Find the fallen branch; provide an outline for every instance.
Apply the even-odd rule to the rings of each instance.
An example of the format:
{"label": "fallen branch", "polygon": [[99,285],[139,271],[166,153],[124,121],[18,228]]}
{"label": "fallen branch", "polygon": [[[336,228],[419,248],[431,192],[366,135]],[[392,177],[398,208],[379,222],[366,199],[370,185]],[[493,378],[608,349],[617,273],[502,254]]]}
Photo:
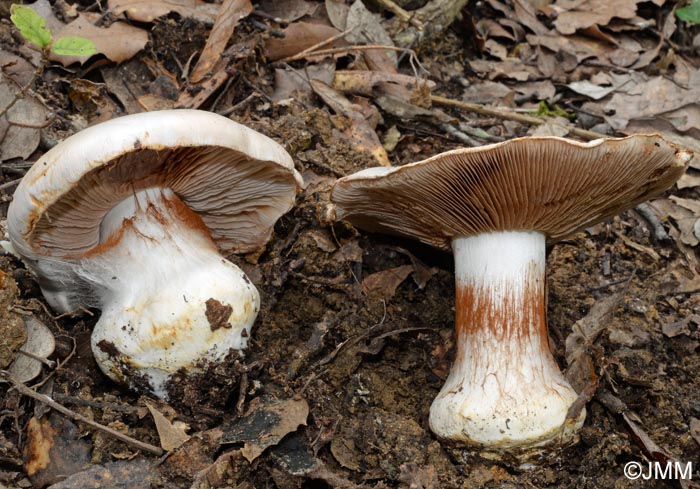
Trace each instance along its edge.
{"label": "fallen branch", "polygon": [[[431,101],[437,104],[455,107],[464,110],[482,115],[504,119],[532,125],[540,125],[551,121],[537,117],[513,112],[506,110],[487,107],[479,104],[459,101],[436,95],[431,95]],[[561,125],[565,129],[572,135],[585,140],[591,140],[610,137],[608,135],[574,127],[569,127]]]}
{"label": "fallen branch", "polygon": [[48,396],[37,392],[27,387],[16,379],[12,374],[4,370],[0,370],[0,376],[12,383],[15,389],[21,394],[32,398],[45,404],[64,415],[72,419],[86,424],[92,427],[124,442],[136,448],[155,455],[161,455],[165,452],[162,449],[155,446],[135,439],[108,427],[89,419],[84,416],[69,409],[58,403]]}

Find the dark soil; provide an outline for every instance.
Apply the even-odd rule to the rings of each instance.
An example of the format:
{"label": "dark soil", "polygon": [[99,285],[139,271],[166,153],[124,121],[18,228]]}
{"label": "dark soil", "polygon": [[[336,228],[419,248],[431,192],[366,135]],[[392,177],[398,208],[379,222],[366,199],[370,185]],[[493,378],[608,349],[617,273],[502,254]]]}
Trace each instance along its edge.
{"label": "dark soil", "polygon": [[[218,461],[218,479],[211,479],[212,487],[251,488],[395,487],[486,488],[575,488],[678,487],[678,482],[629,481],[622,472],[626,462],[655,460],[646,443],[633,432],[623,413],[675,460],[700,464],[700,448],[689,429],[691,418],[700,418],[700,323],[691,319],[686,333],[670,337],[661,328],[700,314],[700,294],[682,280],[688,275],[687,257],[674,239],[660,242],[638,211],[630,211],[552,246],[547,264],[550,343],[559,365],[565,370],[564,343],[576,321],[586,316],[593,305],[621,291],[612,322],[588,348],[599,378],[596,394],[586,406],[587,418],[577,443],[550,452],[530,463],[488,460],[469,450],[450,447],[438,441],[428,428],[428,409],[449,370],[454,349],[454,280],[451,256],[414,242],[361,232],[342,222],[330,227],[321,220],[332,180],[376,164],[335,132],[333,114],[313,95],[302,95],[286,105],[269,104],[262,95],[230,117],[276,139],[290,151],[307,185],[292,211],[279,220],[272,239],[260,254],[229,257],[243,268],[260,292],[262,305],[244,360],[236,357],[184,386],[169,404],[132,393],[104,378],[92,358],[88,337],[98,314],[52,319],[40,291],[19,260],[0,256],[0,270],[17,281],[20,293],[15,305],[45,322],[57,337],[56,369],[45,368],[41,378],[52,377],[42,388],[58,402],[98,422],[158,447],[160,438],[145,406],[148,401],[170,419],[186,423],[193,438],[163,461],[79,423],[79,437],[92,445],[87,466],[113,462],[148,460],[152,487],[190,487],[196,475]],[[240,456],[241,443],[219,444],[238,418],[265,402],[296,397],[305,398],[309,406],[308,424],[267,450],[251,464]],[[147,87],[156,80],[143,66],[157,62],[178,73],[172,55],[183,61],[203,47],[209,29],[193,21],[171,16],[154,24],[148,49],[119,68]],[[25,471],[28,420],[47,411],[40,403],[3,388],[0,392],[0,485],[27,487]],[[57,115],[44,140],[59,140],[76,130],[70,119],[76,111],[67,94],[67,85],[78,76],[102,84],[98,69],[89,72],[50,70],[37,82],[37,89]],[[377,133],[397,123],[404,136],[390,156],[396,166],[461,146],[430,128],[388,117]],[[255,92],[271,92],[273,70],[260,56],[226,89],[219,102],[232,107]],[[452,60],[472,55],[452,31],[437,43],[424,47],[420,58],[437,71],[448,53]],[[362,282],[368,275],[406,265],[417,268],[394,292],[362,290]],[[526,126],[505,127],[473,116],[508,137],[525,134]],[[236,39],[248,37],[256,28],[245,21]],[[449,78],[439,83],[442,94],[458,90]],[[4,219],[11,196],[5,192],[0,205],[0,219]],[[697,190],[673,191],[684,198],[699,198]],[[31,159],[38,157],[51,145],[45,142]],[[5,182],[18,176],[5,172]]]}

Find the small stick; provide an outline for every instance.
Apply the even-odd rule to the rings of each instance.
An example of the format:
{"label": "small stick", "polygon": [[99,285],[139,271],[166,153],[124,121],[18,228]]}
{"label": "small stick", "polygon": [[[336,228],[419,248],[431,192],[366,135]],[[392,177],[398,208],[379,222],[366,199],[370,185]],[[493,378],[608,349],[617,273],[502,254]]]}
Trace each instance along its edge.
{"label": "small stick", "polygon": [[13,180],[0,184],[0,190],[6,190],[16,185],[18,185],[21,180],[21,178]]}
{"label": "small stick", "polygon": [[303,54],[304,51],[296,55],[286,58],[281,61],[289,62],[298,60],[310,56],[322,56],[338,54],[345,54],[349,52],[356,51],[379,50],[390,50],[404,53],[413,51],[408,49],[394,46],[382,45],[356,45],[354,46],[349,46],[315,51]]}
{"label": "small stick", "polygon": [[647,203],[641,203],[634,208],[648,223],[651,227],[651,232],[657,241],[663,243],[668,243],[673,241],[666,231],[661,221],[651,206]]}
{"label": "small stick", "polygon": [[333,36],[318,43],[300,52],[295,55],[284,58],[279,61],[281,62],[289,62],[301,59],[319,49],[330,44],[335,41],[344,37],[353,31],[356,27],[352,27],[337,35]]}
{"label": "small stick", "polygon": [[[506,110],[491,108],[478,104],[459,101],[436,95],[431,95],[431,101],[435,103],[459,108],[471,112],[479,114],[518,122],[526,124],[537,125],[545,124],[546,120],[538,117],[516,113]],[[585,140],[591,140],[610,137],[608,135],[574,127],[561,126],[567,130],[573,135]]]}
{"label": "small stick", "polygon": [[385,8],[395,14],[398,18],[404,22],[408,22],[418,29],[419,31],[424,29],[424,26],[422,22],[416,18],[416,16],[411,14],[393,1],[391,0],[378,0],[378,3]]}
{"label": "small stick", "polygon": [[53,409],[70,418],[88,425],[141,450],[156,455],[161,455],[165,452],[156,446],[140,441],[89,419],[84,416],[69,409],[58,403],[46,395],[37,392],[27,387],[16,379],[12,374],[4,370],[0,370],[0,376],[11,382],[20,394],[27,396],[46,404]]}

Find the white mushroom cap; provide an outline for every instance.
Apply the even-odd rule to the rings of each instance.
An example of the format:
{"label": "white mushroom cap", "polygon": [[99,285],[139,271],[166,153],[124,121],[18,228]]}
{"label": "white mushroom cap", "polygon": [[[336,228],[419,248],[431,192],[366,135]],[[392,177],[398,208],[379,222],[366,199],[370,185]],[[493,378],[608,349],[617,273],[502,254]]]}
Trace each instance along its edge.
{"label": "white mushroom cap", "polygon": [[168,397],[168,382],[172,374],[182,369],[203,372],[207,365],[219,362],[231,352],[245,350],[250,330],[259,310],[259,293],[239,268],[221,256],[219,252],[249,252],[265,245],[278,218],[292,207],[302,180],[286,150],[269,138],[222,116],[197,110],[174,110],[130,115],[93,126],[63,141],[38,160],[19,184],[8,212],[8,230],[13,247],[35,274],[50,305],[63,313],[81,306],[99,307],[103,313],[93,331],[92,346],[98,365],[111,378],[144,388],[162,397]]}
{"label": "white mushroom cap", "polygon": [[217,114],[195,110],[171,110],[135,114],[111,120],[88,128],[70,137],[50,150],[31,167],[17,188],[7,216],[10,239],[16,251],[34,271],[51,305],[63,313],[89,304],[80,290],[66,290],[62,285],[76,278],[56,269],[52,258],[76,260],[95,249],[101,242],[100,226],[107,212],[127,197],[142,189],[158,186],[171,188],[180,199],[201,218],[222,252],[244,253],[258,249],[268,240],[277,219],[291,208],[302,181],[288,153],[270,138]]}

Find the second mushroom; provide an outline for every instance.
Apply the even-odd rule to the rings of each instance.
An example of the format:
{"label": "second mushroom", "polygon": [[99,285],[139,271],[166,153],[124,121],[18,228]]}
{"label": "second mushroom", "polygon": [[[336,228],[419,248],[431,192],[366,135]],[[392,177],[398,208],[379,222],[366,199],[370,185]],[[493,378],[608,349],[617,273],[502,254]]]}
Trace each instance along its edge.
{"label": "second mushroom", "polygon": [[168,398],[172,374],[202,372],[232,353],[244,351],[261,302],[256,288],[238,267],[221,256],[221,252],[254,252],[266,243],[278,218],[292,207],[301,179],[286,151],[271,139],[217,114],[192,110],[175,110],[128,115],[88,128],[58,144],[35,163],[18,186],[8,212],[8,227],[12,246],[35,275],[49,304],[60,313],[83,307],[97,307],[103,312],[92,333],[92,348],[98,364],[108,377]]}
{"label": "second mushroom", "polygon": [[569,441],[584,422],[585,410],[575,419],[567,420],[567,413],[578,396],[561,372],[550,351],[546,323],[545,296],[545,246],[633,206],[670,187],[682,175],[691,155],[655,136],[634,136],[621,139],[598,140],[585,144],[559,138],[523,138],[484,147],[450,151],[421,162],[395,168],[371,168],[338,180],[331,192],[331,214],[366,230],[409,237],[454,253],[456,290],[456,326],[457,348],[451,372],[430,410],[430,425],[435,434],[444,439],[494,452],[511,451],[526,453],[544,445]]}

